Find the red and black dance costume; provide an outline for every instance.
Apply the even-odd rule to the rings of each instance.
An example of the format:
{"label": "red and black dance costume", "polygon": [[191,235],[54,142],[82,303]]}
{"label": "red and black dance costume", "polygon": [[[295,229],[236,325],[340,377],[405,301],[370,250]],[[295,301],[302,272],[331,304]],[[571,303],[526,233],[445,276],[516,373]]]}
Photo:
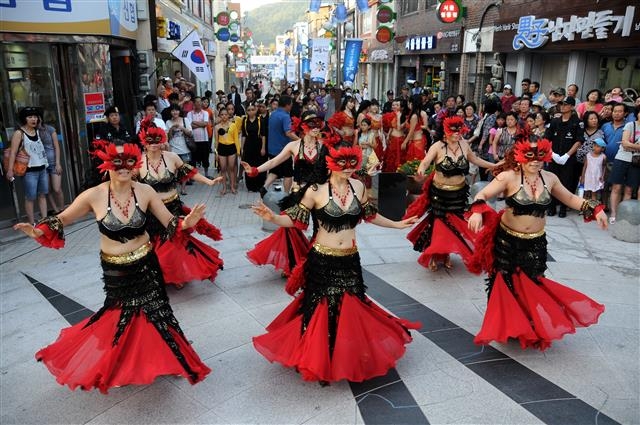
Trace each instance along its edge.
{"label": "red and black dance costume", "polygon": [[[311,246],[309,240],[301,229],[293,227],[289,228],[280,227],[269,236],[256,244],[254,248],[247,252],[247,256],[252,263],[258,265],[272,265],[277,269],[288,275],[292,272],[296,265],[304,260]],[[316,154],[312,157],[308,156],[304,148],[304,138],[301,138],[298,154],[294,158],[294,173],[293,178],[295,185],[293,189],[293,193],[284,198],[279,205],[284,210],[298,203],[303,195],[302,186],[309,182],[322,147],[321,142],[316,142]]]}
{"label": "red and black dance costume", "polygon": [[[223,262],[217,250],[190,235],[179,240],[164,240],[160,237],[164,231],[164,226],[150,213],[147,222],[147,229],[159,260],[165,281],[169,285],[179,286],[194,280],[214,280],[219,270],[223,269]],[[185,162],[175,173],[168,170],[164,155],[160,154],[165,168],[163,174],[157,177],[153,176],[149,169],[149,161],[147,157],[147,171],[145,177],[140,177],[139,181],[153,187],[156,192],[163,194],[176,190],[175,195],[163,200],[166,207],[175,216],[187,215],[191,210],[183,204],[176,189],[178,184],[192,178],[198,172],[195,168]],[[163,130],[145,122],[140,132],[140,139],[143,145],[166,142],[166,134]],[[221,240],[222,236],[220,230],[202,217],[194,227],[195,231],[216,241]]]}
{"label": "red and black dance costume", "polygon": [[[400,319],[383,310],[367,297],[357,247],[342,249],[331,248],[315,243],[309,252],[305,262],[299,265],[289,279],[288,290],[291,294],[301,287],[302,291],[267,328],[268,333],[253,338],[254,346],[267,360],[295,368],[304,380],[332,382],[344,379],[357,382],[385,374],[405,352],[405,345],[412,340],[409,329],[418,329],[421,325]],[[329,184],[329,201],[323,208],[310,211],[301,203],[284,211],[300,227],[306,227],[312,214],[323,228],[330,233],[355,228],[360,220],[372,220],[376,213],[375,207],[367,202],[363,205],[354,194],[353,202],[346,211],[336,204]]]}
{"label": "red and black dance costume", "polygon": [[[133,384],[142,385],[151,383],[160,375],[181,375],[194,384],[204,379],[211,369],[202,362],[185,337],[170,306],[159,264],[151,243],[148,242],[131,252],[118,255],[100,254],[106,298],[103,307],[92,316],[75,325],[62,330],[57,341],[37,352],[35,358],[43,362],[61,385],[68,385],[72,390],[79,387],[84,390],[95,388],[106,394],[109,388]],[[110,239],[125,242],[144,234],[146,215],[139,207],[136,199],[136,208],[130,222],[124,223],[114,216],[109,206],[105,217],[98,221],[100,232]],[[62,222],[55,216],[50,216],[40,221],[36,227],[45,233],[37,241],[47,247],[60,248],[64,246],[64,236]],[[165,238],[181,239],[186,232],[178,230],[179,221],[175,216],[163,234]]]}
{"label": "red and black dance costume", "polygon": [[[385,152],[385,158],[382,169],[383,172],[397,172],[398,167],[403,164],[406,154],[401,147],[404,141],[405,137],[404,135],[400,136],[396,136],[390,135]],[[392,130],[403,130],[403,126],[398,122],[398,118],[395,111],[383,114],[382,119],[385,131]]]}
{"label": "red and black dance costume", "polygon": [[[518,339],[522,348],[534,347],[544,351],[555,340],[559,340],[566,334],[575,333],[576,327],[586,327],[597,322],[605,307],[580,292],[545,277],[547,254],[547,242],[544,230],[534,233],[524,233],[511,229],[501,221],[504,211],[497,213],[487,206],[484,201],[475,201],[470,211],[483,214],[484,227],[476,240],[476,249],[468,268],[475,273],[486,271],[489,275],[487,286],[488,302],[482,326],[474,340],[478,344],[487,344],[493,341],[504,343],[510,338]],[[532,199],[524,189],[524,177],[521,173],[521,183],[518,191],[505,199],[507,206],[515,216],[526,215],[543,218],[552,200],[552,196],[542,178],[545,190],[536,199]],[[591,221],[603,207],[594,201],[584,201],[582,210],[585,221]],[[545,141],[537,141],[539,150]],[[547,141],[550,161],[551,146]]]}
{"label": "red and black dance costume", "polygon": [[407,237],[413,244],[413,249],[422,253],[418,259],[418,263],[425,267],[430,267],[431,260],[437,261],[442,260],[452,253],[457,253],[467,262],[472,254],[474,236],[468,229],[464,216],[468,203],[469,186],[464,182],[458,185],[439,184],[433,181],[436,171],[442,173],[445,177],[464,176],[468,173],[469,164],[463,153],[456,160],[447,155],[449,150],[445,150],[445,156],[443,160],[435,165],[435,169],[425,182],[421,196],[408,207],[405,217],[426,215],[424,219],[408,233]]}

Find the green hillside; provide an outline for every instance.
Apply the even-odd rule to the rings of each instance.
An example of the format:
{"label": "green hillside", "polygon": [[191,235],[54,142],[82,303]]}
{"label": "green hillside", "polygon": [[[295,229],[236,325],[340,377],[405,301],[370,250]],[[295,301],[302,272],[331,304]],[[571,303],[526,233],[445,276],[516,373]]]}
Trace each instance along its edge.
{"label": "green hillside", "polygon": [[245,27],[250,29],[253,33],[253,39],[256,46],[262,43],[266,46],[275,42],[276,35],[284,33],[287,29],[291,29],[294,23],[300,21],[305,21],[305,13],[309,5],[308,1],[285,1],[278,3],[266,4],[248,12]]}

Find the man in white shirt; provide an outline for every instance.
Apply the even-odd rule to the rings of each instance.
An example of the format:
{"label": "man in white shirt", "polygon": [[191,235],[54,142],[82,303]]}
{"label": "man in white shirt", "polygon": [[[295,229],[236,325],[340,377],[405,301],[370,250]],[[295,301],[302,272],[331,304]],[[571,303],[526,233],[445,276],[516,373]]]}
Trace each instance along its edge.
{"label": "man in white shirt", "polygon": [[193,133],[193,137],[196,144],[196,151],[192,153],[192,165],[196,167],[199,162],[201,164],[204,170],[204,175],[209,179],[208,170],[210,163],[209,159],[210,149],[210,144],[206,127],[209,120],[208,112],[202,109],[202,98],[196,95],[194,102],[194,109],[187,114],[187,117],[191,122]]}
{"label": "man in white shirt", "polygon": [[[153,122],[158,128],[162,128],[165,132],[167,129],[165,123],[157,114],[156,109],[155,103],[151,102],[147,102],[144,106],[144,118],[151,116],[153,117]],[[141,121],[136,122],[136,135],[140,130],[140,125]]]}

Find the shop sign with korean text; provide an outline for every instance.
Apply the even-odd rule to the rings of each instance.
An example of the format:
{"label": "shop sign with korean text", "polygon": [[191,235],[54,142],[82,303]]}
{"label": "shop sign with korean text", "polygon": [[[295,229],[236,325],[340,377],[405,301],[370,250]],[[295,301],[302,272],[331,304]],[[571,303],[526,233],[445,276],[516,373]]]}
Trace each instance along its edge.
{"label": "shop sign with korean text", "polygon": [[640,3],[636,6],[627,1],[613,0],[602,2],[579,0],[570,4],[547,0],[541,0],[541,4],[536,10],[545,12],[541,15],[532,14],[521,15],[521,8],[501,8],[500,16],[496,22],[494,36],[494,50],[502,52],[539,49],[550,50],[583,49],[603,49],[632,48],[640,45]]}

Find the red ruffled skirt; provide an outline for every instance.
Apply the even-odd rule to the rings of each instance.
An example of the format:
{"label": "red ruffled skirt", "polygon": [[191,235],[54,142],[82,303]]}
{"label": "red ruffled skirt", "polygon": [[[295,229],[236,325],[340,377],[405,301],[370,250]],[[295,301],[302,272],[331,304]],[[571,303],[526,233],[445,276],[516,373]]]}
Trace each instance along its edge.
{"label": "red ruffled skirt", "polygon": [[154,239],[154,248],[159,260],[164,279],[167,285],[177,285],[186,283],[196,280],[209,280],[213,282],[217,275],[218,271],[223,269],[224,262],[220,257],[219,251],[190,235],[183,237],[170,239],[164,242],[159,238]]}
{"label": "red ruffled skirt", "polygon": [[504,343],[510,338],[518,339],[522,348],[532,347],[544,350],[550,346],[552,341],[561,339],[565,334],[575,333],[577,327],[585,327],[597,323],[599,316],[604,312],[605,307],[582,293],[547,278],[542,275],[546,267],[546,240],[545,235],[529,239],[520,239],[500,227],[496,231],[494,250],[494,264],[496,270],[502,270],[490,276],[489,285],[490,294],[482,327],[474,340],[477,344],[487,344],[493,341]]}
{"label": "red ruffled skirt", "polygon": [[62,330],[56,342],[38,351],[35,356],[38,361],[42,361],[60,384],[69,386],[73,390],[79,387],[84,390],[98,389],[105,394],[109,388],[134,384],[141,385],[152,383],[158,376],[169,375],[183,376],[194,384],[204,379],[212,371],[200,359],[186,339],[170,307],[156,256],[151,251],[140,259],[124,264],[115,264],[102,260],[106,297],[104,306],[94,315],[75,325]]}
{"label": "red ruffled skirt", "polygon": [[421,252],[417,262],[427,268],[432,258],[437,261],[442,259],[447,255],[454,253],[460,255],[466,264],[470,259],[473,253],[473,247],[475,236],[468,228],[468,224],[462,217],[467,204],[468,185],[456,190],[445,190],[438,188],[434,183],[425,187],[429,194],[429,202],[425,218],[408,233],[407,239],[412,242],[415,250]]}
{"label": "red ruffled skirt", "polygon": [[269,236],[256,244],[254,248],[247,252],[247,256],[252,263],[258,265],[273,265],[277,270],[281,270],[285,273],[290,274],[296,265],[302,262],[309,251],[311,245],[304,233],[299,229],[294,227],[288,228],[280,227]]}
{"label": "red ruffled skirt", "polygon": [[388,144],[384,154],[384,161],[382,165],[382,172],[397,172],[398,167],[404,163],[405,152],[402,151],[401,146],[404,141],[404,136],[391,136],[388,140]]}
{"label": "red ruffled skirt", "polygon": [[418,329],[421,325],[400,319],[381,309],[364,294],[364,288],[358,254],[339,256],[320,253],[313,247],[304,265],[305,282],[303,291],[267,328],[268,333],[253,338],[254,346],[267,360],[295,368],[304,380],[333,382],[345,379],[350,381],[359,382],[378,376],[385,375],[405,352],[405,345],[412,340],[409,329]]}

